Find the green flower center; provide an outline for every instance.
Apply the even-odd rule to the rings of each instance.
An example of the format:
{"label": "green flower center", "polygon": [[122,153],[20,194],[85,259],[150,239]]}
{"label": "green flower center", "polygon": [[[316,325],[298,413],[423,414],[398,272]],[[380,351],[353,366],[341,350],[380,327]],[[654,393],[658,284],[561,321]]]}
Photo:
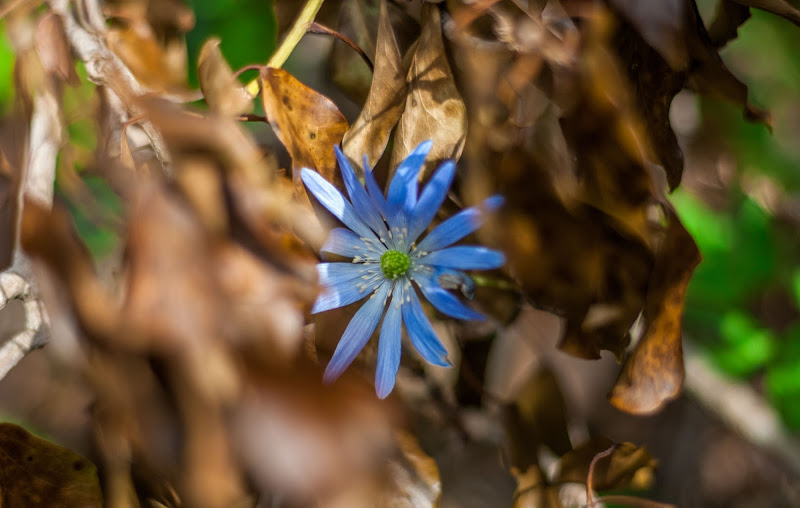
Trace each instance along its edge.
{"label": "green flower center", "polygon": [[408,255],[395,250],[389,250],[381,255],[381,268],[386,277],[393,281],[406,273],[410,266],[410,260]]}

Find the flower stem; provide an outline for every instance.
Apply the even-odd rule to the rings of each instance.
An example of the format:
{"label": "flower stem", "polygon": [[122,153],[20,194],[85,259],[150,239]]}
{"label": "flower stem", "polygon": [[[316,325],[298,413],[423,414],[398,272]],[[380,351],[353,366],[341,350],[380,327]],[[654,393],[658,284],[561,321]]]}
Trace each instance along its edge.
{"label": "flower stem", "polygon": [[[296,46],[308,30],[315,18],[324,0],[308,0],[295,21],[291,29],[282,42],[280,46],[267,63],[268,67],[280,68],[286,61]],[[253,96],[257,95],[259,88],[258,77],[247,84],[247,91]]]}

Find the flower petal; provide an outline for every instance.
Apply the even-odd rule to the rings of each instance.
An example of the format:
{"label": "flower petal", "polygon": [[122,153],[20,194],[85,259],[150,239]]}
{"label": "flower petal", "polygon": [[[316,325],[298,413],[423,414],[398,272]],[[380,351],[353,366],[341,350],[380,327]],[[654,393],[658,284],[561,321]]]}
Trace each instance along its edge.
{"label": "flower petal", "polygon": [[379,340],[378,357],[375,380],[376,392],[381,399],[385,398],[393,389],[400,362],[401,350],[401,329],[402,325],[401,310],[402,299],[399,294],[395,293],[391,302],[390,302],[383,321]]}
{"label": "flower petal", "polygon": [[317,267],[320,284],[323,288],[312,309],[313,314],[344,306],[357,301],[369,295],[377,286],[384,279],[377,264],[347,263],[319,263]]}
{"label": "flower petal", "polygon": [[495,195],[485,200],[481,205],[463,210],[440,224],[429,233],[419,244],[416,249],[417,251],[430,252],[446,247],[460,240],[477,229],[484,223],[487,213],[498,208],[505,201],[501,196]]}
{"label": "flower petal", "polygon": [[319,201],[328,210],[350,229],[362,236],[370,238],[375,236],[370,227],[361,220],[356,213],[353,207],[336,188],[315,171],[305,168],[301,168],[301,177],[306,186]]}
{"label": "flower petal", "polygon": [[353,206],[359,217],[380,237],[387,237],[387,232],[385,224],[373,200],[368,196],[367,192],[358,179],[351,165],[338,146],[334,146],[335,155],[339,164],[343,179]]}
{"label": "flower petal", "polygon": [[377,292],[370,297],[367,301],[356,313],[348,325],[338,344],[333,356],[326,368],[323,378],[324,383],[330,383],[340,376],[343,371],[349,366],[370,338],[382,316],[386,298],[392,284],[384,280]]}
{"label": "flower petal", "polygon": [[498,268],[505,263],[505,257],[501,252],[483,247],[479,246],[456,246],[435,251],[418,259],[416,263],[463,270],[478,269],[491,269]]}
{"label": "flower petal", "polygon": [[401,307],[403,320],[405,324],[412,343],[425,360],[432,364],[442,366],[451,365],[447,359],[447,351],[438,339],[422,309],[418,298],[412,287],[403,287],[403,295],[405,300]]}
{"label": "flower petal", "polygon": [[378,184],[372,171],[365,171],[365,182],[368,193],[370,197],[384,219],[389,219],[389,213],[385,197]]}
{"label": "flower petal", "polygon": [[436,270],[431,272],[419,270],[412,277],[417,283],[426,299],[440,312],[454,318],[468,320],[484,320],[485,316],[462,303],[457,297],[442,287],[439,282],[439,276],[447,274],[454,274],[467,280],[471,281],[467,275],[450,270]]}
{"label": "flower petal", "polygon": [[444,201],[447,192],[452,182],[455,172],[455,163],[452,161],[447,161],[439,167],[423,190],[412,215],[409,226],[409,242],[414,242],[427,227]]}
{"label": "flower petal", "polygon": [[397,168],[390,183],[387,198],[388,207],[392,217],[391,226],[401,228],[406,227],[407,216],[413,211],[417,201],[418,185],[418,177],[427,155],[432,147],[432,141],[428,140],[419,144],[410,155],[403,160]]}
{"label": "flower petal", "polygon": [[320,250],[322,251],[352,258],[358,256],[365,259],[370,257],[379,259],[382,252],[377,251],[372,245],[377,242],[366,242],[350,230],[345,228],[336,228],[331,230],[325,243]]}

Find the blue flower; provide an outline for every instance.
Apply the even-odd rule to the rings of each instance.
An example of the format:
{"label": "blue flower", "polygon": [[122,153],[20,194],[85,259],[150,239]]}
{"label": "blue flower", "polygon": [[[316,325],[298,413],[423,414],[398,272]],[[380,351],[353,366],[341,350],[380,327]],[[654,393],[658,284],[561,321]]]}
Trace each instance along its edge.
{"label": "blue flower", "polygon": [[384,398],[392,391],[399,366],[401,350],[401,328],[404,323],[411,342],[424,359],[435,365],[448,366],[447,352],[435,334],[422,309],[415,286],[436,309],[451,317],[470,320],[485,319],[482,315],[466,306],[446,288],[463,288],[465,293],[472,287],[472,281],[462,270],[495,269],[506,262],[502,253],[479,246],[450,246],[478,228],[484,221],[486,212],[497,208],[504,200],[499,196],[490,197],[479,207],[466,208],[440,224],[418,242],[444,201],[455,174],[455,164],[448,160],[438,168],[422,191],[418,193],[418,176],[433,143],[427,141],[420,144],[398,167],[385,197],[368,167],[364,172],[365,188],[338,147],[335,151],[350,201],[314,170],[301,169],[301,179],[318,200],[348,228],[333,228],[321,251],[352,258],[351,262],[319,263],[317,269],[323,290],[311,310],[316,313],[342,307],[370,296],[350,321],[325,371],[324,382],[332,382],[350,365],[369,339],[383,316],[383,324],[380,330],[375,384],[378,396]]}

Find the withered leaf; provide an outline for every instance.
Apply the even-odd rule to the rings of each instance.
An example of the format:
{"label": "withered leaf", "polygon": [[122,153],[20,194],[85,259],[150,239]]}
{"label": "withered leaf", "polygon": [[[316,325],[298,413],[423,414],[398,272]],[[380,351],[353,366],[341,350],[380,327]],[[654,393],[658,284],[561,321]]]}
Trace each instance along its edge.
{"label": "withered leaf", "polygon": [[[610,457],[601,458],[596,464],[593,473],[593,482],[592,489],[598,491],[628,488],[643,490],[651,486],[654,472],[657,462],[644,447],[639,447],[631,443],[622,443],[616,446]],[[596,455],[611,448],[612,442],[605,438],[595,437],[588,442],[564,455],[559,462],[559,469],[555,481],[562,482],[586,483],[591,462]]]}
{"label": "withered leaf", "polygon": [[[379,24],[379,6],[377,0],[346,0],[341,3],[337,31],[353,40],[375,64],[376,46],[376,31]],[[358,102],[362,102],[370,89],[371,72],[367,65],[354,50],[341,43],[335,43],[331,48],[330,65],[333,79],[336,84]]]}
{"label": "withered leaf", "polygon": [[443,159],[458,159],[462,152],[466,137],[467,121],[465,105],[456,87],[444,48],[439,10],[434,6],[426,4],[422,11],[423,27],[407,78],[409,89],[404,110],[396,131],[391,167],[394,168],[413,151],[420,142],[427,140],[433,140],[433,147],[419,178],[424,180]]}
{"label": "withered leaf", "polygon": [[420,447],[413,435],[403,431],[399,431],[394,434],[398,452],[388,464],[388,478],[380,493],[380,498],[375,503],[375,507],[394,508],[434,508],[438,506],[442,488],[439,470],[435,460],[426,454]]}
{"label": "withered leaf", "polygon": [[358,168],[362,163],[362,157],[366,154],[368,163],[373,168],[385,150],[391,131],[398,122],[405,103],[406,87],[405,73],[400,52],[389,17],[385,0],[381,0],[381,5],[374,63],[375,67],[369,94],[366,102],[358,118],[344,136],[342,142],[343,152]]}
{"label": "withered leaf", "polygon": [[716,14],[708,29],[708,33],[712,44],[716,47],[721,47],[731,40],[735,39],[738,35],[737,30],[750,16],[750,8],[732,0],[721,0],[718,5]]}
{"label": "withered leaf", "polygon": [[223,115],[237,116],[250,110],[252,99],[245,89],[234,77],[230,67],[219,49],[220,40],[215,37],[206,41],[199,54],[198,71],[198,78],[200,87],[207,102],[213,111]]}
{"label": "withered leaf", "polygon": [[73,86],[78,85],[80,81],[76,73],[69,43],[66,38],[61,18],[54,13],[50,13],[40,20],[36,30],[35,40],[38,55],[45,71],[52,73]]}
{"label": "withered leaf", "polygon": [[800,10],[789,2],[785,0],[733,0],[738,3],[773,13],[786,19],[797,25],[800,25]]}
{"label": "withered leaf", "polygon": [[653,2],[634,0],[611,0],[612,4],[633,24],[648,44],[658,51],[674,70],[685,70],[689,62],[684,31],[684,23],[687,6],[685,0],[662,0]]}
{"label": "withered leaf", "polygon": [[10,423],[1,423],[0,428],[0,486],[2,492],[2,505],[12,507],[62,507],[99,508],[104,505],[96,468],[90,461],[68,449],[32,435],[21,427]]}
{"label": "withered leaf", "polygon": [[682,348],[682,322],[685,294],[691,276],[700,259],[699,251],[694,241],[681,223],[674,211],[668,210],[668,224],[663,243],[657,253],[653,273],[649,284],[644,315],[646,330],[632,354],[626,361],[610,396],[611,403],[619,409],[630,413],[643,414],[655,412],[669,400],[677,396],[681,388],[684,375]]}
{"label": "withered leaf", "polygon": [[517,486],[514,495],[514,499],[513,508],[562,508],[562,504],[559,500],[557,489],[547,484],[545,476],[538,466],[531,466],[526,471],[521,471],[516,468],[512,468],[511,472],[517,482]]}
{"label": "withered leaf", "polygon": [[149,26],[134,25],[127,28],[112,28],[106,34],[106,41],[109,47],[125,64],[142,84],[148,89],[155,92],[185,92],[186,82],[186,75],[185,68],[172,60],[164,49],[157,41]]}
{"label": "withered leaf", "polygon": [[336,164],[333,146],[340,142],[348,128],[348,123],[335,104],[326,97],[306,86],[285,70],[266,67],[261,73],[263,106],[268,120],[280,141],[286,148],[292,159],[292,169],[296,195],[308,199],[305,189],[300,178],[300,169],[306,167],[316,170],[329,181],[333,181]]}

